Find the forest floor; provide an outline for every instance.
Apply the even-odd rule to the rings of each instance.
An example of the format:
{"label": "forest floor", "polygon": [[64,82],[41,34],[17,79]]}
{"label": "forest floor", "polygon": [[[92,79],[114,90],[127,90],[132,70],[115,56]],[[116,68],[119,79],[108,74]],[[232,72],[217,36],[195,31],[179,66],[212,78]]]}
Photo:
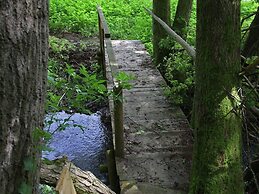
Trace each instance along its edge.
{"label": "forest floor", "polygon": [[[66,62],[74,66],[75,67],[79,65],[79,64],[83,64],[88,70],[93,71],[94,71],[93,66],[98,63],[97,53],[99,46],[99,41],[98,37],[94,37],[88,38],[76,33],[64,32],[62,33],[57,33],[59,34],[54,33],[50,35],[55,37],[65,39],[75,46],[75,49],[71,50],[70,50],[66,53],[68,57],[64,62]],[[59,55],[55,55],[55,53],[50,51],[50,57],[52,57],[56,58],[56,57],[60,58],[60,56]],[[81,41],[85,43],[85,46],[81,50],[80,45]]]}

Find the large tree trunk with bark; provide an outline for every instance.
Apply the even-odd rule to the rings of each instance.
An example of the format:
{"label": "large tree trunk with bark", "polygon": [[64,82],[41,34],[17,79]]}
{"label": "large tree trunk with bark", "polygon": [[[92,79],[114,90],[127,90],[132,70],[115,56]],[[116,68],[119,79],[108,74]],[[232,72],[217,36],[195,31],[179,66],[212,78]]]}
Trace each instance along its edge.
{"label": "large tree trunk with bark", "polygon": [[255,56],[259,56],[259,8],[258,6],[257,12],[254,19],[251,24],[249,28],[250,29],[249,32],[247,39],[246,39],[242,53],[243,56],[248,57]]}
{"label": "large tree trunk with bark", "polygon": [[238,113],[238,96],[237,91],[239,87],[240,57],[240,0],[197,0],[197,40],[196,47],[197,51],[196,68],[196,86],[194,102],[194,114],[193,116],[195,141],[191,183],[190,188],[190,194],[213,194],[217,193],[226,194],[244,194],[241,161],[241,122]]}
{"label": "large tree trunk with bark", "polygon": [[32,133],[34,129],[43,127],[44,109],[44,101],[46,88],[48,49],[48,0],[8,0],[0,0],[0,95],[0,193],[9,194],[16,194],[21,192],[36,193],[38,179],[39,179],[37,171],[38,163],[39,151],[34,150],[35,146],[33,143]]}
{"label": "large tree trunk with bark", "polygon": [[177,8],[173,24],[173,30],[184,39],[186,39],[188,28],[188,26],[191,14],[192,8],[193,0],[178,0]]}
{"label": "large tree trunk with bark", "polygon": [[[164,58],[169,55],[170,52],[168,48],[162,47],[161,46],[161,41],[162,39],[166,39],[168,36],[167,32],[163,29],[163,28],[157,21],[153,19],[153,51],[154,61],[156,65],[160,65],[159,68],[159,70],[163,73],[165,70],[166,69],[163,62]],[[170,0],[153,0],[153,13],[159,17],[162,20],[169,25],[170,25]]]}

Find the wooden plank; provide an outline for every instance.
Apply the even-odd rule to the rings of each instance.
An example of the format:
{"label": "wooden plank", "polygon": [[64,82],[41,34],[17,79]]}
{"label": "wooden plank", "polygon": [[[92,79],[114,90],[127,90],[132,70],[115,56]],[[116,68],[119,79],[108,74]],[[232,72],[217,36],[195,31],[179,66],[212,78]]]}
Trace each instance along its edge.
{"label": "wooden plank", "polygon": [[58,191],[58,193],[65,194],[76,194],[76,192],[73,181],[72,180],[69,170],[70,169],[66,166],[65,166],[62,171],[56,187],[56,191]]}
{"label": "wooden plank", "polygon": [[125,117],[125,127],[124,125],[125,131],[129,131],[129,133],[131,133],[136,132],[140,130],[151,131],[164,131],[165,129],[168,131],[174,131],[189,130],[191,133],[192,131],[190,128],[189,124],[186,119],[181,117],[179,118],[169,118],[157,120],[143,120],[139,119],[137,120],[133,120],[133,118],[129,117]]}
{"label": "wooden plank", "polygon": [[[180,108],[171,104],[164,95],[163,88],[165,82],[156,68],[151,63],[151,58],[144,49],[144,46],[138,41],[111,41],[109,40],[106,45],[109,49],[111,47],[117,62],[107,68],[107,76],[111,80],[115,72],[124,71],[135,74],[136,79],[132,81],[133,87],[131,90],[123,90],[124,102],[123,104],[124,108],[124,147],[125,158],[116,158],[117,171],[121,182],[128,181],[144,182],[153,186],[156,185],[170,189],[179,189],[183,190],[187,188],[189,175],[192,147],[192,132],[186,119]],[[111,110],[112,120],[115,120],[112,105]],[[109,98],[110,104],[113,102],[113,98]],[[109,89],[111,89],[111,84],[108,85]]]}
{"label": "wooden plank", "polygon": [[104,37],[106,38],[110,38],[111,34],[110,36],[110,32],[105,18],[102,10],[100,6],[98,4],[97,8],[98,16],[101,22],[102,27],[104,31]]}
{"label": "wooden plank", "polygon": [[166,152],[144,153],[143,152],[136,155],[135,153],[131,155],[127,156],[123,159],[117,158],[117,171],[120,176],[120,181],[127,180],[136,180],[139,182],[146,182],[153,183],[150,185],[159,185],[159,186],[163,185],[164,188],[176,188],[176,184],[178,188],[188,188],[188,182],[185,178],[189,177],[189,173],[191,165],[190,158],[190,154],[186,154],[180,155],[178,153]]}
{"label": "wooden plank", "polygon": [[161,130],[155,131],[156,130],[150,131],[145,131],[145,129],[142,129],[134,133],[127,133],[125,136],[125,144],[127,148],[128,149],[134,151],[135,153],[148,152],[154,152],[163,150],[168,151],[179,151],[181,152],[182,150],[186,151],[188,150],[183,148],[188,148],[190,152],[190,147],[192,139],[188,137],[191,135],[189,130],[181,131],[167,131],[165,128],[165,131],[159,131]]}

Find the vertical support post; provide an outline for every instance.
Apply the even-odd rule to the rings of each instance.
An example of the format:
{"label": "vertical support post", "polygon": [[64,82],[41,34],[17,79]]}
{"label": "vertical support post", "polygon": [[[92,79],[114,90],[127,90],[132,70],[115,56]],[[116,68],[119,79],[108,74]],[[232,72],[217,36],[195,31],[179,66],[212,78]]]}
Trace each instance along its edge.
{"label": "vertical support post", "polygon": [[118,157],[123,157],[124,155],[124,135],[123,116],[123,96],[122,87],[120,86],[115,86],[113,87],[114,97],[114,119],[115,137],[115,155]]}
{"label": "vertical support post", "polygon": [[104,40],[105,34],[104,36],[104,31],[100,17],[99,12],[98,14],[98,18],[99,34],[100,46],[99,57],[99,61],[102,68],[103,77],[106,81],[107,76],[106,78],[106,71],[105,56],[105,51]]}
{"label": "vertical support post", "polygon": [[110,182],[111,189],[117,193],[120,193],[117,191],[121,190],[119,188],[118,180],[119,182],[116,168],[115,156],[114,155],[114,151],[112,148],[111,150],[107,150],[106,153],[107,162],[108,170],[109,184]]}

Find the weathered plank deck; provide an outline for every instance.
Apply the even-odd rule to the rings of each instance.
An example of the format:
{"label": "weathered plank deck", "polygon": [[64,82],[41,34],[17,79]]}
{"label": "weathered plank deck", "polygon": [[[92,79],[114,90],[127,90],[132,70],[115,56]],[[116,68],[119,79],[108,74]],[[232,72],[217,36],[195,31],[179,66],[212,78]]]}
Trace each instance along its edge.
{"label": "weathered plank deck", "polygon": [[[143,44],[139,41],[113,40],[112,44],[118,66],[116,66],[116,71],[122,71],[136,75],[136,79],[132,81],[133,87],[131,90],[123,90],[124,100],[123,104],[124,110],[124,120],[125,158],[116,158],[117,173],[119,175],[122,193],[168,193],[172,194],[177,193],[185,193],[188,185],[189,179],[192,150],[192,140],[191,131],[185,117],[180,108],[169,103],[163,93],[163,86],[165,82],[156,68],[152,65],[150,56],[146,51]],[[107,70],[108,88],[112,88],[112,73],[109,65],[107,65]],[[113,105],[111,98],[110,111]],[[113,113],[111,112],[113,120]]]}

